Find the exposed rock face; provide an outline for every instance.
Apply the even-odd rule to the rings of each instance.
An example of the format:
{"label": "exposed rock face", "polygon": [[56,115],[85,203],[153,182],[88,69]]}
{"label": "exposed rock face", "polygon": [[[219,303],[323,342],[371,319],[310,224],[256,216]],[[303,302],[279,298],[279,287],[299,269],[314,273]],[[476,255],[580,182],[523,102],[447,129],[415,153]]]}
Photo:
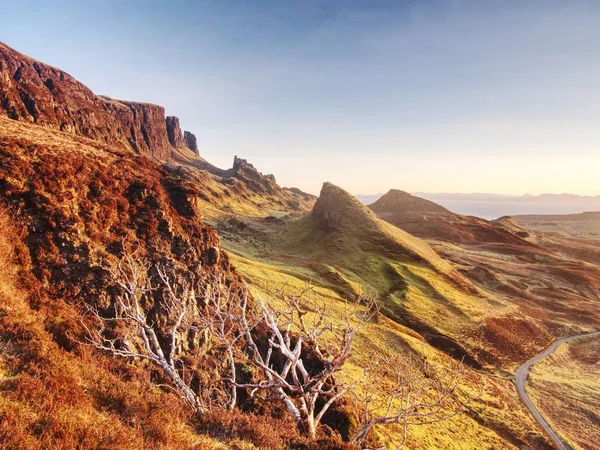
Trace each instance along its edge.
{"label": "exposed rock face", "polygon": [[168,137],[170,144],[174,147],[179,148],[185,146],[185,142],[180,128],[179,119],[174,116],[167,116],[166,119],[166,124]]}
{"label": "exposed rock face", "polygon": [[192,133],[188,131],[184,131],[184,139],[186,144],[188,148],[195,152],[199,155],[199,151],[196,136]]}
{"label": "exposed rock face", "polygon": [[104,143],[122,146],[166,160],[171,154],[171,146],[167,133],[164,108],[151,104],[120,101],[95,95],[91,90],[68,74],[60,70],[32,59],[0,43],[0,114],[15,120],[24,121],[97,140]]}
{"label": "exposed rock face", "polygon": [[275,178],[272,174],[264,175],[255,168],[252,164],[247,162],[247,160],[239,158],[235,155],[232,169],[234,177],[243,181],[254,191],[258,193],[272,193],[278,189],[279,187],[276,182]]}

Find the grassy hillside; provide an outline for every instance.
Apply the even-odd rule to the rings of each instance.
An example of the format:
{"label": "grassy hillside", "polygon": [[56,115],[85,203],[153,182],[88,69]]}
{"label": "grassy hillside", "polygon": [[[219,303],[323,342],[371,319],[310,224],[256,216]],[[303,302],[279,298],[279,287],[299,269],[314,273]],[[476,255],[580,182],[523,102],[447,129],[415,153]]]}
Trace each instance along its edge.
{"label": "grassy hillside", "polygon": [[[522,448],[540,449],[550,448],[544,435],[540,432],[527,411],[521,404],[510,380],[476,371],[471,372],[460,388],[464,395],[475,394],[481,397],[471,403],[467,411],[444,422],[410,429],[406,448],[412,449],[431,448],[441,449]],[[423,337],[411,329],[383,316],[376,322],[370,324],[360,332],[356,340],[354,354],[342,375],[342,380],[349,382],[358,378],[363,370],[374,358],[399,357],[408,362],[418,358],[423,358],[433,365],[445,365],[451,360],[447,355],[428,344]],[[232,262],[248,281],[254,293],[267,299],[271,298],[273,289],[285,285],[290,292],[300,291],[309,278],[314,282],[316,290],[326,301],[330,308],[341,309],[345,306],[345,297],[331,289],[311,272],[302,267],[285,265],[231,253]],[[401,430],[399,426],[376,428],[376,436],[389,448],[395,448],[394,443],[401,441]],[[392,380],[375,379],[370,382],[384,386]]]}
{"label": "grassy hillside", "polygon": [[[474,368],[479,366],[480,352],[485,351],[477,333],[495,314],[501,317],[511,310],[509,306],[482,293],[437,255],[428,244],[384,222],[342,190],[327,183],[313,211],[300,218],[288,217],[281,219],[240,218],[216,223],[234,265],[250,284],[256,294],[269,299],[272,289],[285,284],[287,289],[300,290],[309,279],[332,308],[341,308],[345,301],[365,292],[374,294],[381,305],[383,316],[359,335],[355,355],[344,375],[350,380],[357,377],[363,367],[374,358],[392,355],[419,356],[439,365],[448,360],[448,354],[468,358]],[[504,373],[471,370],[468,383],[460,387],[468,393],[483,388],[483,394],[468,411],[446,422],[410,430],[408,448],[509,448],[545,448],[547,442],[518,399],[511,382]],[[377,429],[378,436],[390,446],[400,440],[400,430],[394,427]],[[511,336],[505,336],[507,347]]]}
{"label": "grassy hillside", "polygon": [[504,315],[490,314],[481,324],[481,334],[485,349],[485,358],[511,370],[555,338],[600,327],[599,303],[600,275],[596,248],[590,240],[569,238],[525,229],[514,219],[507,217],[492,221],[452,213],[446,210],[433,207],[429,201],[393,189],[371,207],[381,218],[426,240],[430,246],[489,298],[499,302],[506,308]]}

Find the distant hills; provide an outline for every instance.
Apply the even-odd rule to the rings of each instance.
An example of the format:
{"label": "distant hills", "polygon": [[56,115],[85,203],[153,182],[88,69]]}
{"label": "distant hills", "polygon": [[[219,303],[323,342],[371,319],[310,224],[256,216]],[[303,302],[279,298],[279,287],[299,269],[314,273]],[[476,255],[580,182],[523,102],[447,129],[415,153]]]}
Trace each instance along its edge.
{"label": "distant hills", "polygon": [[[513,196],[507,195],[484,193],[463,194],[459,193],[428,193],[418,192],[413,195],[435,202],[456,213],[475,216],[487,219],[492,219],[508,215],[539,214],[573,214],[591,211],[600,211],[600,196],[582,196],[570,194],[550,194]],[[356,195],[357,199],[363,203],[368,205],[373,203],[383,196],[383,194],[370,194],[366,195]]]}

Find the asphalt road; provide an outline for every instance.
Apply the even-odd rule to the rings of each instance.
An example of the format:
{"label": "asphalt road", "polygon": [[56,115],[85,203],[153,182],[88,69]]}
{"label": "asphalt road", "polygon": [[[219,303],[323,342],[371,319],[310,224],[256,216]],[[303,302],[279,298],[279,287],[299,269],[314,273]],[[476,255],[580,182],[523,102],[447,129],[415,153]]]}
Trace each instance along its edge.
{"label": "asphalt road", "polygon": [[521,399],[528,408],[535,419],[542,427],[555,443],[559,450],[570,450],[570,447],[563,443],[559,436],[549,425],[531,401],[525,389],[525,385],[530,367],[537,362],[553,353],[558,347],[564,343],[586,337],[595,336],[600,336],[600,332],[592,332],[568,337],[558,340],[545,350],[520,366],[516,372],[515,380],[518,393]]}

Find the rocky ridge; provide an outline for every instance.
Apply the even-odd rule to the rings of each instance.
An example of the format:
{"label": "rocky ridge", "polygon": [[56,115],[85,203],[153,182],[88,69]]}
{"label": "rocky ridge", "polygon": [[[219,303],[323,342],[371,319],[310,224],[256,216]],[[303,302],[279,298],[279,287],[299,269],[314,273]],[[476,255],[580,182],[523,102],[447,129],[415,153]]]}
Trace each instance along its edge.
{"label": "rocky ridge", "polygon": [[185,145],[177,119],[173,117],[166,118],[164,107],[151,104],[117,100],[108,97],[95,95],[90,89],[65,72],[21,54],[0,42],[0,113],[14,120],[29,122],[45,127],[86,137],[111,145],[116,145],[163,160],[170,158],[172,148]]}

